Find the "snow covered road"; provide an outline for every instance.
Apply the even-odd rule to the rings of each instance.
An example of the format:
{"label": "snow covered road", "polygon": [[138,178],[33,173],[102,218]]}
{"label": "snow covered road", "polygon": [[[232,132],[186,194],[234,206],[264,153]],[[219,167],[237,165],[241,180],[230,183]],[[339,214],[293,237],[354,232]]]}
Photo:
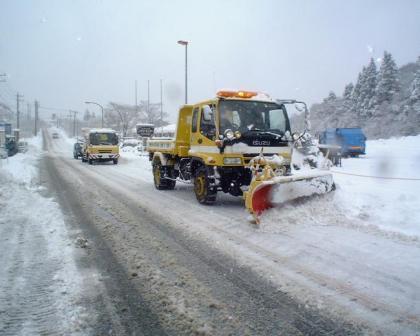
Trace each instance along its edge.
{"label": "snow covered road", "polygon": [[[166,226],[181,230],[187,237],[201,241],[235,260],[237,267],[248,267],[260,274],[274,286],[297,301],[333,316],[338,320],[346,319],[371,331],[378,331],[388,334],[403,334],[410,335],[420,330],[420,285],[417,280],[420,275],[419,259],[420,254],[418,214],[405,204],[413,203],[414,209],[418,209],[418,197],[404,202],[404,196],[398,195],[402,203],[397,204],[388,198],[388,194],[379,194],[374,201],[366,202],[381,189],[373,189],[372,184],[336,175],[339,187],[335,193],[309,200],[297,202],[269,211],[263,218],[261,228],[257,228],[248,222],[248,216],[240,199],[220,194],[217,204],[212,207],[204,207],[196,203],[191,186],[179,184],[174,191],[158,191],[153,188],[150,164],[146,157],[140,157],[133,153],[124,153],[119,166],[99,165],[89,166],[69,158],[70,144],[64,140],[53,142],[54,155],[62,157],[62,165],[68,167],[68,174],[80,183],[93,182],[117,193],[122,201],[133,202]],[[386,211],[388,206],[399,207],[410,212],[410,221],[398,221],[399,216],[394,216],[399,224],[408,224],[411,231],[405,231],[403,227],[375,216],[382,211],[375,208],[378,203]],[[399,187],[402,194],[411,194],[414,186],[407,188]],[[350,168],[353,161],[345,160],[343,169]]]}
{"label": "snow covered road", "polygon": [[[202,334],[271,335],[318,334],[343,335],[360,334],[411,335],[420,333],[420,265],[419,196],[415,193],[417,181],[407,186],[402,181],[392,184],[360,181],[343,174],[334,174],[338,187],[334,193],[308,200],[294,202],[269,211],[263,217],[259,229],[250,223],[241,199],[220,194],[215,206],[202,206],[196,202],[191,185],[178,184],[174,191],[158,191],[153,187],[151,167],[147,157],[124,151],[118,165],[107,164],[89,165],[72,158],[72,140],[61,133],[60,139],[52,139],[46,132],[46,152],[41,163],[41,183],[46,189],[42,192],[54,195],[60,204],[35,192],[15,192],[12,198],[4,197],[5,190],[32,187],[13,182],[12,176],[34,176],[29,164],[26,172],[9,169],[9,175],[2,175],[2,208],[8,209],[7,216],[2,215],[0,243],[4,251],[0,258],[6,266],[0,276],[0,321],[6,321],[8,334],[35,334],[54,326],[35,314],[65,321],[56,332],[90,334],[105,332],[117,334]],[[345,160],[342,168],[334,168],[339,172],[372,175],[382,160],[378,156],[383,147],[392,148],[391,141],[377,145],[366,158]],[[416,176],[412,166],[420,156],[403,154],[392,172],[383,170],[378,173]],[[32,292],[32,286],[38,286],[48,302],[46,312],[37,309],[37,301],[17,294]],[[21,224],[8,225],[21,202],[34,205],[20,212]],[[74,249],[74,241],[77,236],[88,237],[89,249]],[[25,252],[34,249],[49,257],[44,266],[35,255]],[[23,223],[35,213],[42,229]],[[74,314],[60,316],[60,306],[69,306]],[[415,153],[418,140],[407,139]],[[39,273],[55,280],[44,282]],[[402,142],[394,141],[395,148]]]}

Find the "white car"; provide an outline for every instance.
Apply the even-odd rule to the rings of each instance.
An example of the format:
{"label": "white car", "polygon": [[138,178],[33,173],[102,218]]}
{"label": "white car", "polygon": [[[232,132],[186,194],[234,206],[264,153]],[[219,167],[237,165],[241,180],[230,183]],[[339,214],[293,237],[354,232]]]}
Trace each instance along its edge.
{"label": "white car", "polygon": [[28,143],[26,141],[20,140],[18,143],[18,152],[23,153],[27,152],[28,148]]}

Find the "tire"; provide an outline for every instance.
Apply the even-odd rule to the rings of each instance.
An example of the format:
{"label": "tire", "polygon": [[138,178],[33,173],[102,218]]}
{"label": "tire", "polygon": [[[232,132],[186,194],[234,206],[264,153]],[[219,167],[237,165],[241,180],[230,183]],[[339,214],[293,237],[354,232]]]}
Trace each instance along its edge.
{"label": "tire", "polygon": [[93,158],[92,160],[88,154],[87,158],[88,164],[91,165],[93,164]]}
{"label": "tire", "polygon": [[81,160],[83,163],[87,162],[87,161],[84,155],[82,155]]}
{"label": "tire", "polygon": [[76,159],[77,161],[78,157],[77,155],[73,155],[74,159]]}
{"label": "tire", "polygon": [[173,171],[173,167],[169,166],[162,166],[160,161],[157,161],[153,163],[153,170],[154,184],[156,189],[161,190],[172,190],[175,188],[176,182],[175,180],[168,179],[164,177],[162,177],[166,175],[172,178],[174,177]]}
{"label": "tire", "polygon": [[118,159],[113,159],[113,163],[114,165],[118,164]]}
{"label": "tire", "polygon": [[208,170],[204,165],[196,170],[194,178],[194,191],[197,199],[200,204],[205,204],[209,205],[213,204],[216,200],[217,192],[216,188],[210,186],[211,182],[209,176]]}

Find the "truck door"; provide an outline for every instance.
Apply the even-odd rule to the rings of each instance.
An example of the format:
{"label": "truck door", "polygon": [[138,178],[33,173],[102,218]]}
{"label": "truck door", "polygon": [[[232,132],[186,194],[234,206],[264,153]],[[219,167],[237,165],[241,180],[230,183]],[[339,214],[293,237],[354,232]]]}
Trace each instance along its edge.
{"label": "truck door", "polygon": [[207,105],[203,105],[201,108],[200,129],[200,134],[206,138],[205,140],[215,141],[216,135],[215,114],[215,106],[214,104],[211,104]]}
{"label": "truck door", "polygon": [[198,132],[198,126],[199,110],[199,106],[195,106],[192,113],[191,132],[191,145],[195,145],[197,144]]}

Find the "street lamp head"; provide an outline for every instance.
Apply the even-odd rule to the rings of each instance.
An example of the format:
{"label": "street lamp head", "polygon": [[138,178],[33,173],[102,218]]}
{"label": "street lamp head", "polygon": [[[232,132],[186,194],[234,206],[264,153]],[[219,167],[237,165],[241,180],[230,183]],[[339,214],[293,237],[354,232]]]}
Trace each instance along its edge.
{"label": "street lamp head", "polygon": [[181,45],[187,46],[189,42],[184,40],[180,40],[176,42]]}

